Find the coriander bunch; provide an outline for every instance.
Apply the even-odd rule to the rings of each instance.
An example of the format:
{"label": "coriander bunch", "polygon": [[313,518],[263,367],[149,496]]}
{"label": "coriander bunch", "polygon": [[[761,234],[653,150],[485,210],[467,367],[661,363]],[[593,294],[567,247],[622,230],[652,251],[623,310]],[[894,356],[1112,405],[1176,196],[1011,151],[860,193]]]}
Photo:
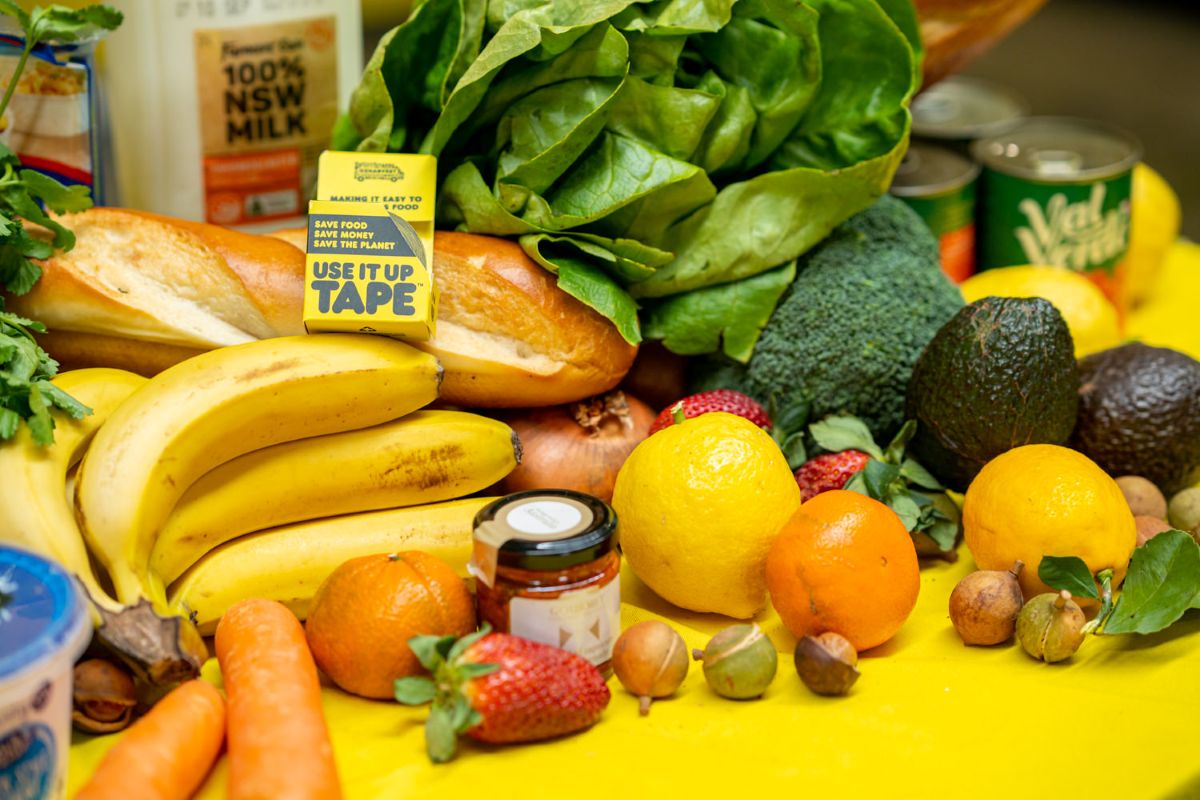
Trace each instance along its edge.
{"label": "coriander bunch", "polygon": [[[22,167],[18,155],[0,142],[0,290],[19,295],[30,291],[42,275],[34,259],[48,259],[56,250],[69,251],[75,244],[74,234],[49,215],[81,211],[91,207],[92,201],[87,186],[65,186],[49,176]],[[54,419],[50,411],[56,407],[77,420],[91,411],[49,382],[57,374],[58,364],[35,342],[34,333],[46,332],[41,324],[4,311],[3,299],[0,295],[0,441],[14,437],[23,419],[35,441],[44,445],[53,442]],[[28,13],[12,0],[0,0],[0,13],[17,21],[26,41],[0,102],[0,120],[6,111],[31,53],[37,46],[48,41],[74,42],[100,29],[113,30],[123,21],[122,13],[101,4],[75,10],[56,5],[43,8],[37,5]],[[46,236],[36,235],[25,228],[28,222],[48,232]]]}

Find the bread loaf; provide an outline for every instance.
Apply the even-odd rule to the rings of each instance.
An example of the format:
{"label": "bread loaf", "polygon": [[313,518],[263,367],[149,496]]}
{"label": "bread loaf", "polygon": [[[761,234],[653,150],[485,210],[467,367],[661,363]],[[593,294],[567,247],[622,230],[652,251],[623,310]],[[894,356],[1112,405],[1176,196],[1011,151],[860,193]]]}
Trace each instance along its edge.
{"label": "bread loaf", "polygon": [[[7,299],[13,311],[43,321],[50,329],[42,344],[64,367],[111,366],[151,375],[199,352],[260,338],[303,333],[302,312],[304,271],[304,231],[284,231],[273,237],[240,233],[213,226],[120,209],[99,208],[62,218],[77,235],[76,247],[43,263],[44,277],[30,294]],[[518,407],[569,402],[606,391],[619,383],[637,353],[605,318],[558,289],[554,277],[530,259],[517,244],[504,239],[460,233],[438,233],[435,241],[434,274],[441,295],[435,340],[415,344],[438,356],[446,370],[441,399],[461,406]]]}

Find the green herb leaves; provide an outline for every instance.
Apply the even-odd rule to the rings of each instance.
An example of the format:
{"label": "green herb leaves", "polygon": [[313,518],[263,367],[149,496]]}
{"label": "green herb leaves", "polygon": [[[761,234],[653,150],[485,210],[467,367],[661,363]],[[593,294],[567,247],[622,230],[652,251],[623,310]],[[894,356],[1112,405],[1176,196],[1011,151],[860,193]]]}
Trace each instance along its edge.
{"label": "green herb leaves", "polygon": [[20,24],[27,39],[37,43],[49,41],[73,42],[95,30],[115,30],[123,20],[123,14],[109,6],[93,5],[78,9],[70,9],[57,4],[44,8],[37,6],[30,12],[25,12],[14,0],[0,0],[0,13],[15,18]]}
{"label": "green herb leaves", "polygon": [[[794,272],[786,266],[884,191],[908,140],[908,99],[919,81],[918,59],[906,34],[915,17],[907,0],[729,0],[507,0],[429,0],[379,43],[337,133],[337,148],[432,152],[452,166],[440,188],[439,223],[479,233],[520,237],[528,253],[559,276],[560,287],[611,320],[631,343],[642,339],[636,298],[671,298],[642,314],[650,335],[687,354],[723,351],[744,362]],[[685,304],[677,299],[702,290],[703,296]]]}
{"label": "green herb leaves", "polygon": [[18,431],[21,420],[25,420],[35,441],[43,446],[53,442],[54,420],[50,412],[55,408],[61,409],[76,420],[90,413],[90,410],[53,385],[50,380],[56,373],[58,365],[36,344],[32,333],[46,330],[38,323],[0,310],[0,441],[12,438]]}

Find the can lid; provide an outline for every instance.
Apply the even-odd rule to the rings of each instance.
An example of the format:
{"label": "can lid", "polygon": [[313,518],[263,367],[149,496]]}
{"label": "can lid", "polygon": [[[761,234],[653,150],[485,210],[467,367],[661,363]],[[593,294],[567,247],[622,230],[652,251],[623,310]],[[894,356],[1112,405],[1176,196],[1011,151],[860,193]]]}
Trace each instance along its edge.
{"label": "can lid", "polygon": [[499,499],[480,510],[475,519],[475,552],[470,571],[490,585],[496,564],[529,570],[554,571],[595,560],[616,548],[616,513],[608,504],[590,495],[568,490],[530,490]]}
{"label": "can lid", "polygon": [[[74,580],[64,569],[44,558],[20,549],[0,546],[0,681],[7,679],[34,665],[63,648],[73,646],[88,626],[85,602]],[[71,660],[79,655],[72,653]]]}
{"label": "can lid", "polygon": [[1140,143],[1133,135],[1117,127],[1094,121],[1064,117],[1030,117],[1003,134],[975,142],[970,149],[974,158],[995,171],[1029,180],[1051,183],[1062,183],[1104,179],[1130,170],[1140,159],[1142,151]]}
{"label": "can lid", "polygon": [[940,81],[916,96],[911,103],[914,134],[934,139],[967,140],[998,134],[1028,114],[1029,104],[1011,89],[989,81],[962,76],[951,76]]}
{"label": "can lid", "polygon": [[894,176],[890,190],[891,194],[902,197],[921,197],[939,194],[960,188],[968,184],[978,176],[980,169],[979,165],[957,152],[945,147],[919,142],[912,142]]}

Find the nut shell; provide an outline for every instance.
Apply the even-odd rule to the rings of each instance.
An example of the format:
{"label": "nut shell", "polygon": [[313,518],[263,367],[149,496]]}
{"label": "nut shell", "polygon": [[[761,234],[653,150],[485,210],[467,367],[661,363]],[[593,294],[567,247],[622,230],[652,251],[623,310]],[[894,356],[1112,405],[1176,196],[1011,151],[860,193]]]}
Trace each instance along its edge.
{"label": "nut shell", "polygon": [[1125,497],[1134,516],[1148,516],[1165,519],[1167,515],[1168,504],[1166,498],[1154,483],[1140,476],[1132,475],[1116,477],[1115,481]]}
{"label": "nut shell", "polygon": [[[825,696],[837,696],[846,694],[858,679],[860,673],[856,670],[857,654],[845,639],[836,634],[825,633],[820,637],[804,636],[798,641],[794,656],[795,668],[803,683],[814,693]],[[847,647],[853,656],[853,662],[847,659]]]}
{"label": "nut shell", "polygon": [[1023,605],[1023,595],[1017,576],[1021,569],[1021,561],[1011,571],[979,570],[966,576],[954,587],[949,600],[949,612],[952,623],[966,645],[993,645],[1007,641],[1014,635],[1017,619]]}
{"label": "nut shell", "polygon": [[725,628],[713,637],[703,652],[694,650],[695,658],[703,660],[703,670],[708,685],[720,696],[731,699],[749,699],[761,696],[773,681],[778,665],[778,654],[769,639],[756,624],[739,624]]}
{"label": "nut shell", "polygon": [[614,645],[612,666],[617,678],[628,691],[639,697],[640,714],[648,714],[651,700],[669,696],[675,692],[685,679],[690,664],[685,641],[672,627],[658,620],[647,620],[631,626],[623,632]]}
{"label": "nut shell", "polygon": [[109,733],[121,730],[130,725],[137,702],[136,686],[128,672],[115,664],[103,659],[88,659],[75,666],[73,676],[73,723],[77,729],[87,733]]}
{"label": "nut shell", "polygon": [[1045,593],[1032,598],[1021,611],[1017,623],[1017,635],[1022,647],[1030,656],[1048,663],[1054,663],[1068,659],[1076,652],[1086,636],[1083,629],[1087,619],[1079,606],[1071,599],[1069,592],[1064,590],[1058,593]]}

